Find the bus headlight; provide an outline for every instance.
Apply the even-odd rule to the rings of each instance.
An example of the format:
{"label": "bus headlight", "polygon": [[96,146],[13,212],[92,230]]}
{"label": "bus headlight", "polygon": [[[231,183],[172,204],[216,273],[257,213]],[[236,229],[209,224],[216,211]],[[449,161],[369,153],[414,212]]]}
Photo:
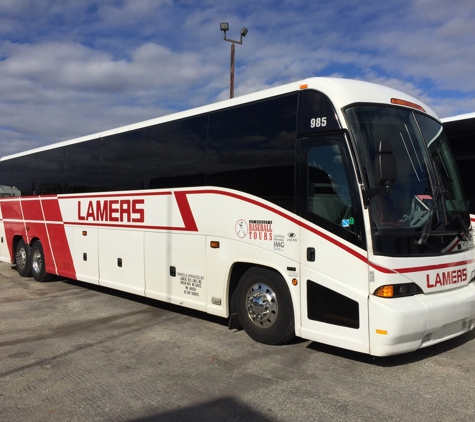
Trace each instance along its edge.
{"label": "bus headlight", "polygon": [[392,298],[399,297],[410,296],[423,293],[422,289],[418,285],[414,283],[406,283],[404,284],[386,285],[378,287],[373,294],[376,296],[386,298]]}

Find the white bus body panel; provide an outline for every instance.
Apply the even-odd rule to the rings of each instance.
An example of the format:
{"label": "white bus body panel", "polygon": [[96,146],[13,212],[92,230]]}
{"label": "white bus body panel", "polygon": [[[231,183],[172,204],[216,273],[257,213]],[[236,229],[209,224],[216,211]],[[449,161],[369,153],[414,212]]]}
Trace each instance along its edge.
{"label": "white bus body panel", "polygon": [[[300,252],[302,261],[300,282],[302,291],[301,307],[302,328],[301,332],[303,337],[335,346],[349,348],[353,350],[369,354],[368,321],[368,282],[368,266],[366,262],[366,253],[324,231],[320,228],[304,225],[301,230]],[[316,283],[358,303],[359,319],[359,328],[352,328],[309,319],[307,310],[308,296],[307,287],[310,282]],[[308,247],[313,247],[315,251],[315,262],[308,262],[306,256]]]}
{"label": "white bus body panel", "polygon": [[99,284],[99,229],[92,227],[81,227],[71,226],[66,229],[69,234],[68,236],[71,240],[71,250],[76,271],[77,277],[79,280],[95,284]]}
{"label": "white bus body panel", "polygon": [[5,262],[11,262],[11,259],[7,243],[7,239],[3,222],[3,219],[2,210],[0,206],[0,261]]}
{"label": "white bus body panel", "polygon": [[[144,255],[145,265],[145,296],[180,305],[206,312],[208,279],[205,270],[205,236],[180,234],[145,232],[145,251]],[[175,275],[171,275],[174,268]]]}
{"label": "white bus body panel", "polygon": [[143,296],[145,289],[144,262],[144,231],[132,230],[107,229],[103,228],[99,230],[99,273],[100,275],[99,284],[103,286],[112,288]]}

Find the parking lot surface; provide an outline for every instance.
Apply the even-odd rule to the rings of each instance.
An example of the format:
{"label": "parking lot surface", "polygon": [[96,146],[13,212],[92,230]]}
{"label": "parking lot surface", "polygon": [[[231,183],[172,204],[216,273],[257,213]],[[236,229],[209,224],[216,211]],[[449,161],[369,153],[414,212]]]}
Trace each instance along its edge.
{"label": "parking lot surface", "polygon": [[226,320],[162,303],[79,282],[61,279],[43,283],[20,277],[11,265],[0,262],[0,421],[343,421],[473,421],[475,417],[475,333],[470,333],[439,345],[408,354],[386,358],[375,358],[307,341],[297,340],[282,346],[268,346],[254,342],[242,331],[228,330]]}

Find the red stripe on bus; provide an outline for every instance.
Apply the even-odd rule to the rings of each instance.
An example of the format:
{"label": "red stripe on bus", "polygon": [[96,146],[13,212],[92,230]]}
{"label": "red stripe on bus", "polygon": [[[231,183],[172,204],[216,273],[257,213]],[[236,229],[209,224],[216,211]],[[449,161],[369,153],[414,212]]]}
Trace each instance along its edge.
{"label": "red stripe on bus", "polygon": [[167,226],[138,225],[126,224],[102,223],[88,222],[72,222],[68,221],[63,223],[68,226],[70,225],[87,227],[110,228],[140,229],[143,230],[155,230],[178,231],[197,231],[199,230],[190,229],[189,227]]}
{"label": "red stripe on bus", "polygon": [[[39,239],[42,243],[47,273],[63,275],[72,278],[76,278],[76,274],[71,252],[67,238],[57,196],[47,196],[43,197],[27,198],[19,200],[1,201],[2,213],[4,220],[4,226],[7,239],[12,239],[16,236],[22,236],[28,243],[32,243],[35,239]],[[8,247],[10,252],[10,256],[14,258],[13,243],[9,242]]]}
{"label": "red stripe on bus", "polygon": [[41,198],[41,202],[43,210],[45,222],[46,221],[63,222],[61,211],[59,205],[59,201],[57,197],[55,198]]}
{"label": "red stripe on bus", "polygon": [[467,260],[460,261],[441,264],[435,264],[426,266],[414,267],[400,268],[393,270],[399,273],[403,273],[418,272],[436,270],[466,265],[475,262],[475,259],[471,259]]}
{"label": "red stripe on bus", "polygon": [[187,194],[215,194],[233,197],[240,200],[251,203],[274,213],[286,219],[311,232],[335,245],[376,270],[380,272],[388,274],[403,273],[420,272],[465,265],[475,262],[475,259],[442,264],[435,264],[427,266],[413,267],[390,269],[376,264],[370,261],[366,256],[359,253],[338,240],[318,230],[299,220],[288,215],[287,214],[268,205],[235,193],[211,189],[205,189],[207,190],[188,191]]}
{"label": "red stripe on bus", "polygon": [[20,200],[18,199],[13,200],[5,201],[2,199],[1,203],[3,219],[6,220],[10,219],[13,220],[21,220],[23,219],[20,205]]}
{"label": "red stripe on bus", "polygon": [[21,200],[21,206],[23,218],[26,221],[44,221],[43,214],[41,205],[40,200],[36,199],[34,200]]}
{"label": "red stripe on bus", "polygon": [[141,197],[146,196],[155,196],[172,195],[172,191],[159,191],[161,192],[128,193],[124,193],[116,194],[112,193],[102,194],[98,194],[70,195],[64,196],[60,199],[66,200],[73,199],[84,199],[82,200],[93,198],[99,198],[122,197],[132,197],[137,196]]}
{"label": "red stripe on bus", "polygon": [[[308,224],[281,211],[271,206],[236,193],[214,189],[204,189],[188,191],[173,191],[185,227],[154,226],[75,222],[64,222],[64,224],[70,225],[104,227],[129,228],[136,228],[152,230],[189,231],[199,231],[187,197],[188,195],[207,194],[226,196],[250,203],[282,217],[304,229],[313,233],[338,247],[378,271],[387,274],[420,272],[460,266],[475,262],[475,259],[424,266],[390,269],[371,262],[368,257],[356,251],[335,238],[313,227]],[[48,231],[54,240],[51,246],[53,255],[58,258],[59,265],[58,270],[62,275],[68,274],[75,274],[74,266],[63,224],[47,224]],[[14,222],[4,221],[7,238],[11,238],[12,234],[20,234],[23,219],[19,207],[20,200],[14,201],[2,201],[2,212],[4,219],[18,220]],[[54,196],[43,197],[43,210],[47,221],[63,222],[58,198]],[[145,196],[172,195],[171,191],[159,192],[125,194],[116,194],[73,196],[68,196],[61,198],[66,200],[126,196]],[[38,217],[37,204],[29,204],[27,214]],[[39,227],[33,226],[34,231],[41,231]],[[44,221],[43,216],[33,219]],[[34,237],[32,233],[28,233],[29,237]],[[73,279],[73,275],[67,275]],[[29,200],[24,202],[35,201]]]}
{"label": "red stripe on bus", "polygon": [[185,226],[185,230],[192,231],[199,231],[197,226],[194,218],[193,213],[189,204],[186,192],[179,191],[174,192],[177,203]]}

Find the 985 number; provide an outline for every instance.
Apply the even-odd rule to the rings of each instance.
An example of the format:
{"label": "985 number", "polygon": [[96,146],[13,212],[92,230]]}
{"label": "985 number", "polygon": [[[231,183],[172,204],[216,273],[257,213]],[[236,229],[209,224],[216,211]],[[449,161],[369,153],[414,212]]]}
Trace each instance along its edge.
{"label": "985 number", "polygon": [[320,117],[316,118],[312,118],[310,122],[310,127],[313,128],[325,127],[327,123],[326,117]]}

